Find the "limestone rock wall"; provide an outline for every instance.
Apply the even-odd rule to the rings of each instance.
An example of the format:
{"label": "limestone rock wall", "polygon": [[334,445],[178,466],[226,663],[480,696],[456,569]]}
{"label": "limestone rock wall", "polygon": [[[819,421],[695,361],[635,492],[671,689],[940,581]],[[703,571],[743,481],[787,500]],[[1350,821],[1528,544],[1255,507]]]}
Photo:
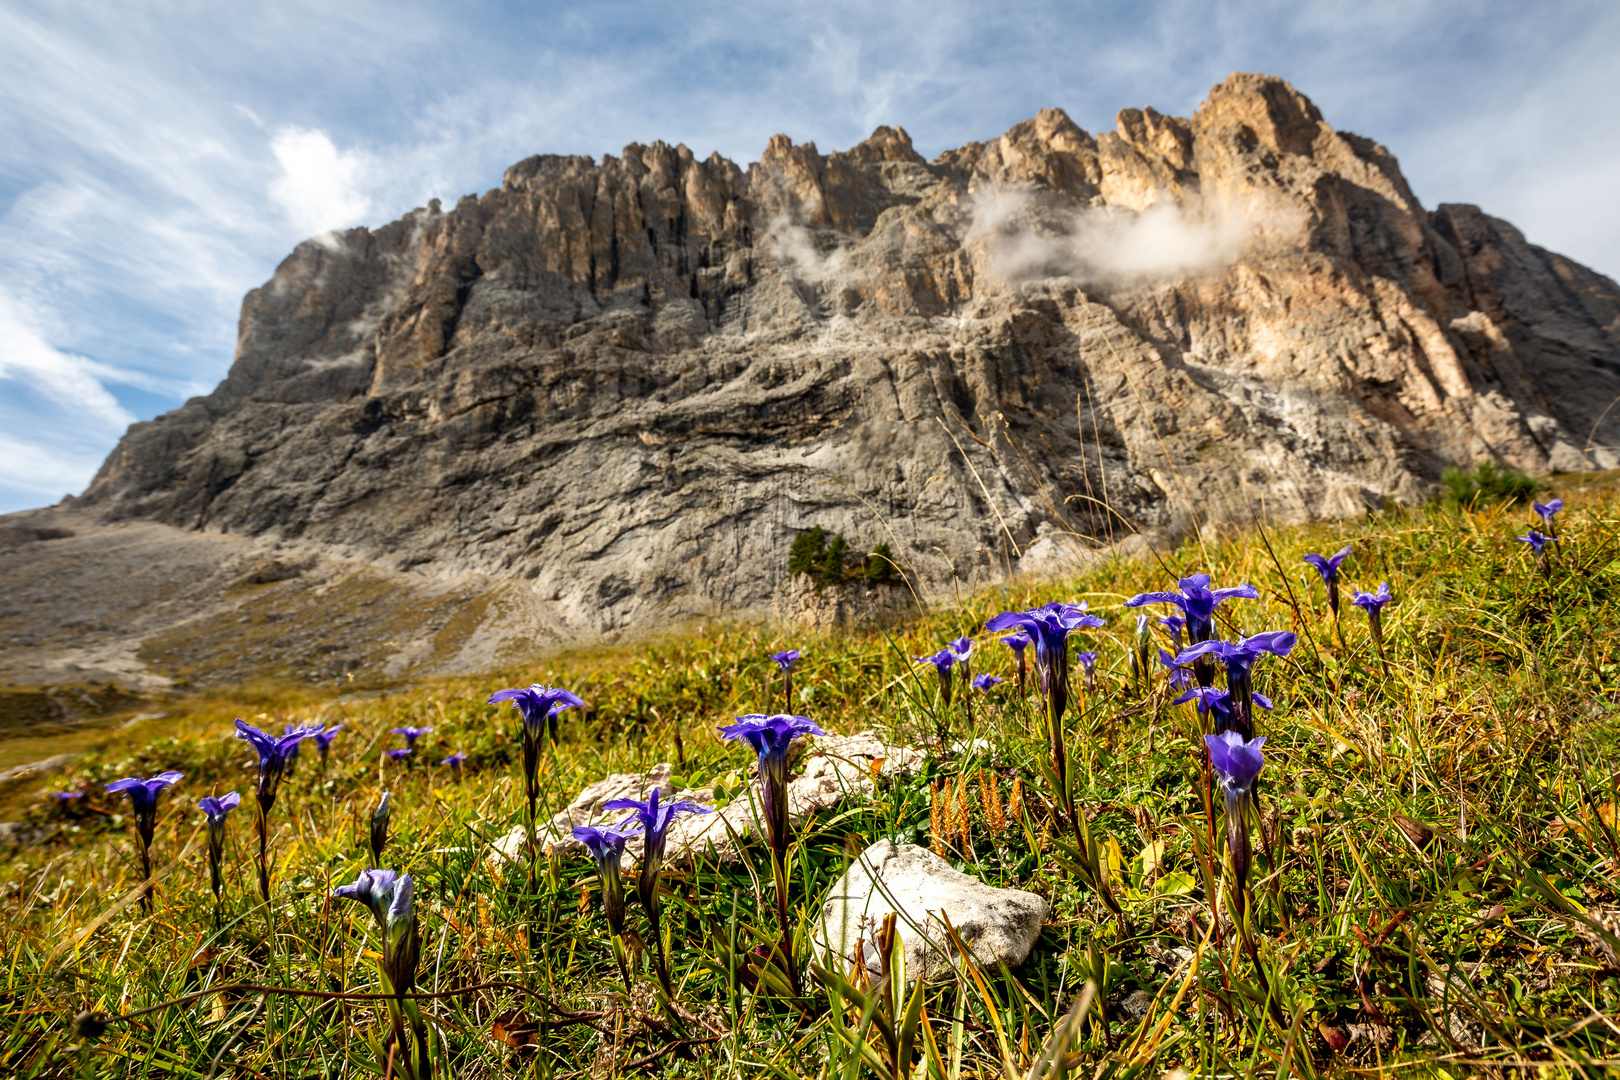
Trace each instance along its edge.
{"label": "limestone rock wall", "polygon": [[1444,467],[1491,455],[1530,471],[1614,466],[1620,437],[1620,357],[1620,288],[1471,206],[1421,207],[1384,147],[1330,127],[1307,98],[1279,79],[1239,73],[1215,88],[1190,120],[1129,108],[1095,138],[1053,108],[995,138],[923,160],[902,129],[883,127],[851,151],[827,154],[777,135],[749,168],[656,142],[602,158],[538,156],[512,166],[498,190],[300,245],[243,304],[236,361],[217,391],[129,431],[80,501],[94,513],[315,545],[394,569],[519,581],[555,626],[579,633],[613,632],[658,617],[765,606],[782,578],[792,534],[817,523],[860,544],[888,543],[926,589],[1017,573],[1023,552],[1053,531],[1118,542],[1127,530],[1174,530],[1192,522],[1346,515],[1379,498],[1419,499]]}

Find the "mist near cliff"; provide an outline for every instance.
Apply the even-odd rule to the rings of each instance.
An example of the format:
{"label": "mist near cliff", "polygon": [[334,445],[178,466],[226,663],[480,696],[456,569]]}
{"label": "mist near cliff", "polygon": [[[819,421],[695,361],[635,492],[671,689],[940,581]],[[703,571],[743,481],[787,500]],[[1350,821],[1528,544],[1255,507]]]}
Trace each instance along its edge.
{"label": "mist near cliff", "polygon": [[1140,211],[1105,205],[1056,212],[1038,202],[1030,191],[1014,187],[988,186],[976,194],[969,240],[983,245],[992,273],[1009,283],[1056,277],[1068,277],[1086,285],[1109,287],[1148,286],[1222,272],[1248,250],[1297,243],[1305,220],[1297,208],[1261,195],[1236,198],[1219,197],[1178,202],[1165,197]]}

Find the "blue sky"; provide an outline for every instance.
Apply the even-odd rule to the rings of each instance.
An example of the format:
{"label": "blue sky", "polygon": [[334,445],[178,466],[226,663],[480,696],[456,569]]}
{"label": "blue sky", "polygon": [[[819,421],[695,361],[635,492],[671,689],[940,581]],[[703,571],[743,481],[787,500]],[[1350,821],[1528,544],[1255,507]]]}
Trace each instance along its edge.
{"label": "blue sky", "polygon": [[1054,104],[1095,134],[1127,105],[1187,115],[1233,69],[1285,76],[1317,103],[1333,126],[1376,138],[1395,152],[1423,204],[1472,201],[1518,225],[1531,239],[1617,277],[1620,268],[1620,5],[1602,0],[1540,4],[1388,2],[900,3],[419,3],[25,2],[0,0],[0,512],[41,505],[82,489],[125,427],[208,391],[230,366],[241,294],[264,281],[298,240],[329,228],[385,223],[429,199],[488,190],[512,162],[537,152],[617,153],[625,143],[661,140],[750,162],[777,131],[828,150],[852,146],[882,122],[906,127],[924,155],[996,134]]}

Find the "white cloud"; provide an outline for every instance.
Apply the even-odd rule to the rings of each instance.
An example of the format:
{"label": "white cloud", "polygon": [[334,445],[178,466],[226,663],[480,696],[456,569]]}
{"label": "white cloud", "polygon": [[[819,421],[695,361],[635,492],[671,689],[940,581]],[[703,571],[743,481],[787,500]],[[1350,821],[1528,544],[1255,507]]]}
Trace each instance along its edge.
{"label": "white cloud", "polygon": [[105,448],[65,446],[53,439],[34,437],[15,437],[0,430],[0,487],[25,495],[27,500],[17,507],[42,505],[81,491],[98,468],[105,453]]}
{"label": "white cloud", "polygon": [[112,444],[113,436],[136,419],[107,389],[106,383],[139,380],[141,375],[113,370],[90,359],[52,346],[15,298],[0,289],[0,489],[28,506],[84,489]]}
{"label": "white cloud", "polygon": [[371,201],[364,189],[367,180],[368,166],[364,156],[354,151],[340,152],[323,131],[298,128],[283,128],[277,132],[270,145],[281,172],[269,185],[269,197],[280,207],[293,227],[305,235],[313,235],[359,224],[371,210]]}
{"label": "white cloud", "polygon": [[121,429],[136,420],[105,387],[103,379],[117,378],[119,373],[87,358],[57,349],[47,342],[24,310],[5,291],[0,291],[0,381],[21,384],[59,407],[64,415],[73,415],[80,424],[87,422]]}

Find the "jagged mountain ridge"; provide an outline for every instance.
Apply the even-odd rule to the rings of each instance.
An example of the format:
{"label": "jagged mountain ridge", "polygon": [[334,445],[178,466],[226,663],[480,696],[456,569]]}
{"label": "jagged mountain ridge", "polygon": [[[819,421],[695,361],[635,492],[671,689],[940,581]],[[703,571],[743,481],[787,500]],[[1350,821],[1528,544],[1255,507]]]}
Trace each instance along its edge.
{"label": "jagged mountain ridge", "polygon": [[[613,631],[657,617],[759,606],[779,582],[793,532],[817,522],[868,545],[886,539],[925,584],[996,577],[1051,557],[1055,535],[1182,529],[1191,521],[1349,514],[1384,496],[1418,499],[1444,466],[1490,455],[1531,471],[1614,466],[1620,416],[1603,410],[1620,392],[1620,287],[1468,205],[1424,211],[1382,146],[1330,128],[1307,98],[1273,77],[1234,74],[1187,120],[1131,108],[1095,139],[1053,108],[999,137],[923,160],[901,128],[883,128],[853,150],[825,155],[777,135],[749,168],[658,143],[602,158],[539,156],[511,167],[501,187],[444,212],[436,202],[386,226],[303,243],[243,305],[236,362],[218,390],[129,431],[78,503],[104,518],[279,538],[391,567],[522,580],[549,620],[573,634]],[[1193,224],[1245,203],[1267,208],[1231,256],[1193,272],[1116,278],[1063,274],[1080,227],[1175,209]],[[1009,272],[1011,248],[1038,254]]]}

